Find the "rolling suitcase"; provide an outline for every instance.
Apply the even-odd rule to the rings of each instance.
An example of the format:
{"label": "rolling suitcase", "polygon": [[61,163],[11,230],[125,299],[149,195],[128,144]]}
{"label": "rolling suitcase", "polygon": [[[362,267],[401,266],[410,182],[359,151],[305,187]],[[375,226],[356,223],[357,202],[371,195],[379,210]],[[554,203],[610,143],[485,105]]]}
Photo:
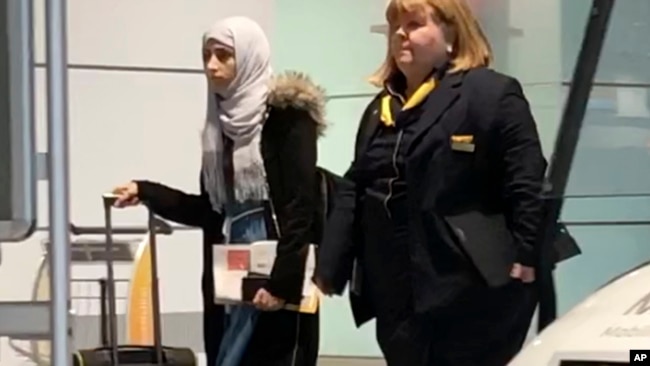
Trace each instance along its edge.
{"label": "rolling suitcase", "polygon": [[[151,292],[153,312],[153,345],[149,346],[135,345],[118,345],[115,283],[114,276],[113,261],[110,255],[107,256],[107,278],[102,286],[101,314],[102,344],[99,348],[80,350],[73,355],[73,366],[128,366],[132,365],[187,366],[196,366],[196,357],[190,348],[163,347],[161,337],[161,322],[158,283],[156,249],[156,230],[153,213],[149,209],[148,232],[150,242],[152,279]],[[106,249],[109,254],[113,251],[113,233],[111,212],[115,197],[111,195],[105,195],[103,199],[105,214]],[[107,308],[108,314],[103,311]]]}

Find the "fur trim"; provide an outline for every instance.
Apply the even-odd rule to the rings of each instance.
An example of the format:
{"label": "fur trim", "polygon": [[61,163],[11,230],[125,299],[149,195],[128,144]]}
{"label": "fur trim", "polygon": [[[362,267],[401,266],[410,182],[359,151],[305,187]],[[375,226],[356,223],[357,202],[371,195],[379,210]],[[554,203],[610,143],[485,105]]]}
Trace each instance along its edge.
{"label": "fur trim", "polygon": [[323,135],[326,127],[325,116],[325,104],[326,98],[324,89],[313,82],[306,74],[294,71],[288,71],[273,77],[269,97],[269,104],[274,107],[281,108],[294,108],[307,111],[318,126],[319,135]]}

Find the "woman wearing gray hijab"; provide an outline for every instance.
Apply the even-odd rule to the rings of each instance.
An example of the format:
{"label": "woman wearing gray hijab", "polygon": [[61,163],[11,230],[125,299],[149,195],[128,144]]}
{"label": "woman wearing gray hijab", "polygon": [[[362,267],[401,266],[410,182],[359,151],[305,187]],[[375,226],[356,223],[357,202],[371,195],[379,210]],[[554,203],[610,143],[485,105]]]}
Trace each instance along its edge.
{"label": "woman wearing gray hijab", "polygon": [[[145,202],[157,215],[179,223],[202,228],[204,235],[204,268],[202,282],[204,302],[204,337],[208,366],[235,366],[316,365],[318,349],[318,314],[306,314],[284,310],[285,303],[296,303],[300,301],[307,245],[320,242],[323,210],[317,187],[317,139],[324,129],[324,92],[304,75],[290,72],[279,76],[272,76],[269,43],[260,26],[246,17],[231,17],[217,22],[203,36],[203,60],[209,87],[207,116],[202,135],[202,167],[200,177],[201,191],[198,195],[186,193],[152,181],[134,180],[113,190],[119,197],[116,206],[123,207]],[[222,306],[214,304],[214,296],[212,246],[220,243],[243,243],[277,238],[279,244],[270,279],[254,294],[253,305]]]}

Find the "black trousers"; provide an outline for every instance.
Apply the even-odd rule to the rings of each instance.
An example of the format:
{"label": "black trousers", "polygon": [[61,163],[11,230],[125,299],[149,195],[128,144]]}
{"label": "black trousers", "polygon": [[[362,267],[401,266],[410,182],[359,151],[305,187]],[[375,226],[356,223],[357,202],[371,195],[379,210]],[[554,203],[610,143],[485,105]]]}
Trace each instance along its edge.
{"label": "black trousers", "polygon": [[524,342],[535,310],[536,302],[532,286],[513,280],[513,282],[500,288],[491,288],[478,284],[465,290],[457,299],[452,301],[445,307],[426,314],[413,314],[394,319],[377,317],[377,337],[379,344],[389,366],[505,366],[518,353]]}
{"label": "black trousers", "polygon": [[[264,312],[260,314],[251,340],[240,366],[316,366],[317,362],[319,345],[319,313],[313,314],[304,314],[283,310],[272,312]],[[204,319],[205,345],[207,360],[207,366],[215,366],[219,346],[224,328],[224,307],[208,304],[205,308]]]}
{"label": "black trousers", "polygon": [[[364,276],[369,298],[372,302],[376,315],[376,337],[388,366],[505,366],[522,347],[537,303],[534,288],[514,279],[507,285],[497,288],[489,287],[457,243],[445,239],[447,232],[430,232],[428,243],[419,243],[412,230],[406,199],[391,201],[392,215],[387,215],[383,202],[367,199],[364,206]],[[414,288],[414,281],[426,281],[428,287],[435,295],[435,304],[425,313],[415,313],[415,306],[418,296]],[[412,252],[419,244],[426,249],[427,257],[420,256],[414,261]],[[435,277],[419,277],[418,269],[428,265]]]}
{"label": "black trousers", "polygon": [[305,314],[284,310],[272,312],[264,312],[260,314],[251,340],[240,366],[316,366],[318,357],[319,339],[319,314]]}
{"label": "black trousers", "polygon": [[393,216],[387,216],[384,207],[367,201],[364,224],[365,248],[365,277],[368,281],[370,296],[376,311],[376,334],[379,345],[389,366],[505,366],[521,348],[527,334],[536,305],[534,288],[514,279],[507,285],[497,288],[489,288],[473,265],[458,246],[444,239],[444,233],[439,233],[440,239],[425,243],[429,254],[428,263],[436,274],[436,279],[419,279],[430,283],[430,288],[436,295],[436,304],[426,313],[415,313],[414,306],[418,294],[414,292],[413,282],[418,280],[411,255],[412,245],[417,244],[411,231],[405,202],[393,201]]}

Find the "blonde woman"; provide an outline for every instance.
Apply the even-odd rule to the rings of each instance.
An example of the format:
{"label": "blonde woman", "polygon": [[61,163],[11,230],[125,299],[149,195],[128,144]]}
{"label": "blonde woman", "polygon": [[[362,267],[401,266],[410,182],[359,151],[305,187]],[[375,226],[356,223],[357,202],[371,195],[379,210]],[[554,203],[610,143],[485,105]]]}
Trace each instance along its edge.
{"label": "blonde woman", "polygon": [[503,366],[519,351],[526,334],[537,302],[530,284],[534,281],[535,243],[542,204],[540,194],[545,166],[535,122],[519,81],[489,69],[492,56],[489,44],[465,0],[391,0],[385,13],[390,28],[387,58],[371,80],[382,89],[366,108],[358,131],[354,161],[346,175],[348,185],[340,187],[321,248],[316,281],[325,293],[340,294],[349,280],[353,310],[358,326],[375,317],[377,339],[389,366]]}

